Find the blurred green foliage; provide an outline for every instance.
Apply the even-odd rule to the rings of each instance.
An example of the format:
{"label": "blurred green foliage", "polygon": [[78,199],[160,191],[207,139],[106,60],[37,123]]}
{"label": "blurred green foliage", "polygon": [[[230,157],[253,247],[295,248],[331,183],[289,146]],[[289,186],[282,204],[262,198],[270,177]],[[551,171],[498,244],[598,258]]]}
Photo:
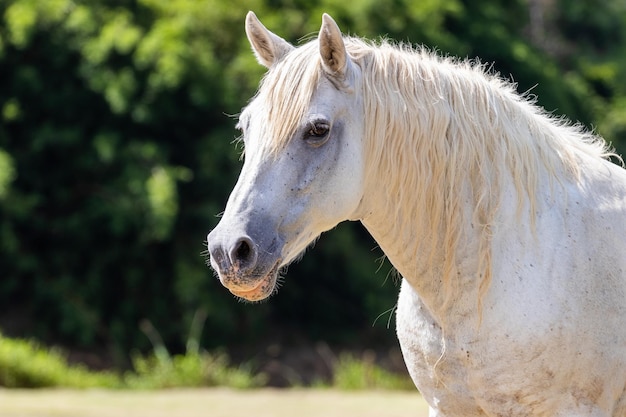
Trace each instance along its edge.
{"label": "blurred green foliage", "polygon": [[120,379],[114,374],[110,372],[91,372],[83,366],[69,365],[65,357],[59,351],[47,349],[32,341],[20,339],[11,339],[0,334],[0,387],[15,388],[37,388],[52,387],[87,388],[97,387],[106,388],[116,388],[121,386]]}
{"label": "blurred green foliage", "polygon": [[333,374],[332,387],[344,390],[408,390],[413,391],[415,386],[408,374],[399,374],[391,372],[376,364],[373,355],[368,355],[367,350],[361,358],[348,354],[342,354],[335,365]]}
{"label": "blurred green foliage", "polygon": [[201,344],[209,348],[268,340],[324,339],[337,343],[393,343],[394,333],[378,315],[394,306],[397,289],[394,279],[385,279],[390,267],[375,260],[382,255],[359,225],[341,225],[291,268],[281,291],[270,302],[257,305],[238,303],[214,279],[201,254],[206,234],[216,223],[240,168],[239,151],[232,143],[235,137],[233,117],[253,94],[263,73],[250,51],[243,29],[244,13],[253,9],[268,27],[294,43],[318,30],[322,11],[332,14],[345,32],[372,38],[382,36],[436,48],[440,52],[492,62],[494,70],[519,82],[519,91],[531,90],[547,109],[595,127],[624,152],[626,140],[626,9],[624,1],[558,0],[536,20],[530,10],[540,2],[528,0],[429,0],[415,1],[257,0],[0,0],[0,295],[0,325],[12,334],[35,336],[47,342],[89,348],[103,346],[122,360],[130,349],[149,349],[149,341],[139,330],[139,321],[149,318],[173,352],[183,351],[184,330],[199,307],[209,315]]}
{"label": "blurred green foliage", "polygon": [[146,355],[137,354],[133,355],[133,368],[122,375],[109,371],[92,371],[81,365],[70,365],[64,355],[58,350],[46,348],[31,340],[10,338],[0,335],[0,387],[13,388],[46,388],[55,387],[83,389],[87,388],[140,389],[154,389],[184,387],[224,386],[243,389],[261,386],[265,381],[263,374],[254,375],[250,369],[250,365],[245,364],[234,367],[229,364],[228,356],[224,353],[212,354],[202,351],[189,351],[183,354],[163,358],[154,353]]}
{"label": "blurred green foliage", "polygon": [[124,377],[124,387],[132,389],[156,389],[186,387],[199,387],[224,386],[232,388],[245,389],[263,386],[265,382],[263,374],[257,375],[253,374],[249,365],[240,365],[236,367],[231,366],[227,355],[223,353],[219,354],[211,354],[203,352],[173,355],[168,361],[162,361],[156,356],[134,355],[133,360],[133,370],[126,373]]}

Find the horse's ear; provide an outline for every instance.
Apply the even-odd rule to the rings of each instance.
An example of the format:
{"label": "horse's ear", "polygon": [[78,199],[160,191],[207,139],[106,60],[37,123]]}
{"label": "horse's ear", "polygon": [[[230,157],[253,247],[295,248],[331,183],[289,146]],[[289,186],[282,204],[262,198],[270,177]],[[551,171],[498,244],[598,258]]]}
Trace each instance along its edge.
{"label": "horse's ear", "polygon": [[252,11],[249,11],[246,17],[245,26],[246,33],[253,50],[259,62],[266,67],[270,68],[294,48],[294,47],[282,38],[272,33],[263,25]]}
{"label": "horse's ear", "polygon": [[319,47],[322,60],[322,65],[325,72],[331,76],[342,80],[346,79],[349,66],[349,61],[342,35],[337,24],[329,14],[324,13],[322,17],[322,24],[319,35]]}

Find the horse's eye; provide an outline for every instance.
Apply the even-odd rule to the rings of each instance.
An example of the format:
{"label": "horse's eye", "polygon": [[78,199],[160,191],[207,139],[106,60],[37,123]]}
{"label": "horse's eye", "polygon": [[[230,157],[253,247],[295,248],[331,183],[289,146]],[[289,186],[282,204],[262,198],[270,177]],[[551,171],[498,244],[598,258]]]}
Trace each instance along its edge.
{"label": "horse's eye", "polygon": [[305,141],[310,145],[316,147],[323,145],[329,138],[330,126],[327,122],[315,122],[311,124],[309,129],[306,133],[305,137]]}
{"label": "horse's eye", "polygon": [[315,124],[308,132],[309,136],[316,137],[320,137],[325,136],[328,132],[330,127],[326,124]]}

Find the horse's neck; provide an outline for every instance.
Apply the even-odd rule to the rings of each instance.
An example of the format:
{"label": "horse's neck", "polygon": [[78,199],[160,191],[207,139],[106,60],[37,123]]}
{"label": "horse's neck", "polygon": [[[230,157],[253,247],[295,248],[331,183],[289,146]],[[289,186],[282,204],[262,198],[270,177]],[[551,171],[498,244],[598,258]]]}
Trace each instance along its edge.
{"label": "horse's neck", "polygon": [[[362,217],[362,222],[378,244],[392,264],[411,286],[441,326],[450,312],[450,308],[466,313],[471,310],[475,310],[480,284],[476,278],[478,269],[478,243],[477,232],[468,224],[463,232],[456,253],[456,270],[448,283],[444,278],[444,252],[440,247],[431,252],[433,241],[432,237],[420,233],[425,229],[417,223],[423,220],[418,213],[407,213],[398,220],[398,212],[390,212],[389,208],[395,206],[394,202],[387,204],[394,196],[385,194],[383,187],[376,187],[379,195],[369,199],[370,205],[367,216]],[[459,294],[463,294],[464,300],[455,299]],[[392,227],[400,221],[402,227]]]}

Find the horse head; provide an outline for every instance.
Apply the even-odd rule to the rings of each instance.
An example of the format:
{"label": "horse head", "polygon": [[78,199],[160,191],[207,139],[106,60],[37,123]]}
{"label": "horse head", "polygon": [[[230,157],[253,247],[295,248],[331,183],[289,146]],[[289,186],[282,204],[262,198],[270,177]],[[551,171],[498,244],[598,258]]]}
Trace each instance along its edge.
{"label": "horse head", "polygon": [[330,16],[324,15],[318,40],[296,48],[264,27],[251,11],[246,18],[246,32],[257,60],[269,69],[257,94],[241,113],[238,125],[244,141],[244,164],[238,180],[229,198],[221,221],[208,236],[210,261],[220,280],[234,295],[250,301],[263,300],[275,291],[279,270],[297,258],[321,233],[334,227],[341,221],[360,218],[358,212],[364,186],[363,117],[362,104],[355,88],[360,70],[347,53],[340,29]]}

